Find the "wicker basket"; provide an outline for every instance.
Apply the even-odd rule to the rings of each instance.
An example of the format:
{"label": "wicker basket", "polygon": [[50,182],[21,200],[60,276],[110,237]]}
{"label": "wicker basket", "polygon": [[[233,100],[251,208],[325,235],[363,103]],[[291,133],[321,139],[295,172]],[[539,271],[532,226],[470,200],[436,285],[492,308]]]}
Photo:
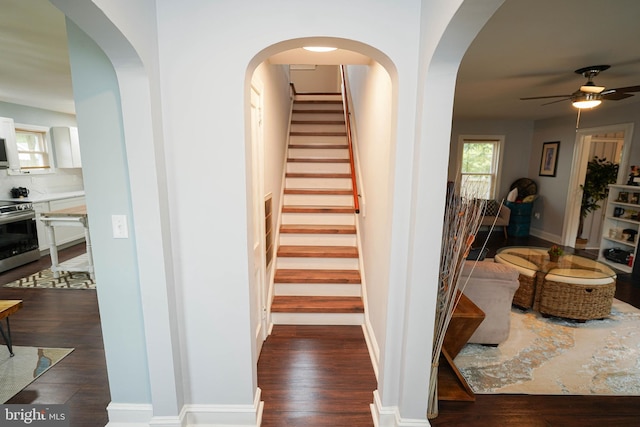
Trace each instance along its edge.
{"label": "wicker basket", "polygon": [[614,278],[609,284],[584,284],[566,283],[545,279],[540,290],[540,297],[538,311],[543,314],[577,320],[582,320],[601,319],[609,316],[616,288],[616,284]]}
{"label": "wicker basket", "polygon": [[516,291],[513,298],[512,304],[516,306],[524,309],[528,309],[532,307],[534,299],[535,289],[535,276],[527,276],[520,273],[519,278],[520,287]]}

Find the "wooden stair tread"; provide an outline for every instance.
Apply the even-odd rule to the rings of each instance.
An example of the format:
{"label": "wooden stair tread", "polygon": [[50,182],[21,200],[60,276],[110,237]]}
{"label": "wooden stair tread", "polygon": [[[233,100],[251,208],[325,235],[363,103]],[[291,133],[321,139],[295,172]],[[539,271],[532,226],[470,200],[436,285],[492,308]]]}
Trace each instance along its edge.
{"label": "wooden stair tread", "polygon": [[282,211],[284,213],[354,213],[354,206],[317,206],[297,205],[294,206],[283,206]]}
{"label": "wooden stair tread", "polygon": [[278,257],[289,257],[312,258],[358,258],[358,249],[354,246],[314,246],[292,245],[281,245],[278,249],[277,253]]}
{"label": "wooden stair tread", "polygon": [[308,114],[306,113],[315,114],[344,114],[344,111],[341,109],[335,109],[331,110],[327,109],[295,109],[295,105],[292,111],[295,114]]}
{"label": "wooden stair tread", "polygon": [[356,234],[356,228],[352,225],[328,225],[324,224],[312,225],[302,225],[293,224],[289,225],[282,225],[280,228],[280,233],[290,234]]}
{"label": "wooden stair tread", "polygon": [[294,105],[297,104],[337,104],[341,105],[343,104],[342,100],[294,100]]}
{"label": "wooden stair tread", "polygon": [[285,175],[286,178],[320,178],[324,179],[333,178],[346,178],[350,179],[351,175],[347,173],[294,173],[290,172]]}
{"label": "wooden stair tread", "polygon": [[291,124],[300,124],[304,125],[305,124],[314,125],[318,124],[323,125],[341,125],[345,124],[345,120],[293,120],[292,119]]}
{"label": "wooden stair tread", "polygon": [[271,308],[271,312],[306,313],[364,313],[364,306],[361,297],[342,297],[320,296],[276,296],[273,300]]}
{"label": "wooden stair tread", "polygon": [[277,269],[274,278],[274,283],[288,283],[325,284],[329,283],[334,284],[361,284],[361,278],[359,270],[345,270],[301,269]]}
{"label": "wooden stair tread", "polygon": [[301,131],[294,131],[290,132],[291,137],[292,136],[346,136],[346,132],[329,132],[311,131],[307,132]]}
{"label": "wooden stair tread", "polygon": [[312,195],[352,195],[354,191],[347,189],[315,189],[311,188],[307,189],[301,188],[285,188],[284,194]]}
{"label": "wooden stair tread", "polygon": [[349,147],[348,145],[344,144],[324,144],[320,145],[306,144],[290,144],[289,147],[291,149],[348,149]]}
{"label": "wooden stair tread", "polygon": [[349,159],[335,158],[288,158],[286,162],[295,163],[350,163]]}

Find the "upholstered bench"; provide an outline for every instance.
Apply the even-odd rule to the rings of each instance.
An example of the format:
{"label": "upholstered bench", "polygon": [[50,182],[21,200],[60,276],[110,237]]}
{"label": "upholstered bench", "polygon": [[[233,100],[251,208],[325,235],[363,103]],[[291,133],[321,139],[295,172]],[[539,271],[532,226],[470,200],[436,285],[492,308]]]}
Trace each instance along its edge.
{"label": "upholstered bench", "polygon": [[609,316],[611,309],[616,287],[616,277],[603,278],[598,274],[586,269],[582,270],[571,269],[570,273],[564,269],[552,269],[545,277],[540,290],[538,311],[545,316],[553,316],[572,319],[580,321],[605,318]]}
{"label": "upholstered bench", "polygon": [[536,284],[536,278],[537,266],[534,264],[515,255],[509,254],[497,254],[494,259],[496,263],[507,265],[517,270],[519,274],[518,279],[520,285],[513,298],[513,305],[523,309],[528,309],[533,306]]}

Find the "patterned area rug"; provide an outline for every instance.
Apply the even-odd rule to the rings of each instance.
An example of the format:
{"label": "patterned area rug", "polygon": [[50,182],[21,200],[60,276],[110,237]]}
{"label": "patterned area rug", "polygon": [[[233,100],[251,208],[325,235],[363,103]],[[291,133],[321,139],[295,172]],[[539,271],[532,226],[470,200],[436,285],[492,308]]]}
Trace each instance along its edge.
{"label": "patterned area rug", "polygon": [[516,309],[512,309],[510,334],[508,340],[496,347],[468,344],[455,359],[455,363],[475,393],[482,394],[536,394],[559,395],[640,395],[640,311],[622,301],[614,300],[611,317],[604,320],[593,320],[581,323],[554,318],[544,318],[539,314],[531,311],[524,313]]}
{"label": "patterned area rug", "polygon": [[7,348],[3,345],[0,349],[0,403],[4,403],[10,399],[74,350],[73,348],[68,349],[62,348],[46,348],[13,346],[15,357],[10,357]]}
{"label": "patterned area rug", "polygon": [[88,273],[82,272],[61,272],[60,277],[55,279],[51,270],[46,269],[29,276],[4,285],[5,287],[22,288],[37,288],[76,289],[96,289],[95,281],[90,278]]}

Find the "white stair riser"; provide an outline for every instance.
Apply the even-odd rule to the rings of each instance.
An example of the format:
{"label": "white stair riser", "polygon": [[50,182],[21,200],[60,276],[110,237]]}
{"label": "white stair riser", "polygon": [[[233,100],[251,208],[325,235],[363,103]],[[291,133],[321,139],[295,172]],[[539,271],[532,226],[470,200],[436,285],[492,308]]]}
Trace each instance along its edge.
{"label": "white stair riser", "polygon": [[355,246],[357,243],[355,234],[309,234],[287,233],[281,233],[279,236],[279,244],[282,245],[307,246]]}
{"label": "white stair riser", "polygon": [[329,148],[331,149],[323,148],[289,148],[288,153],[288,158],[299,158],[322,159],[349,159],[349,153],[348,149],[344,148]]}
{"label": "white stair riser", "polygon": [[305,206],[344,206],[353,207],[353,195],[312,195],[290,194],[284,194],[284,205]]}
{"label": "white stair riser", "polygon": [[313,225],[322,224],[345,225],[355,225],[355,221],[354,214],[343,214],[321,213],[282,213],[282,224],[294,224],[299,225],[306,224]]}
{"label": "white stair riser", "polygon": [[344,121],[345,117],[343,112],[339,112],[337,113],[333,112],[321,113],[314,113],[294,112],[292,116],[292,121]]}
{"label": "white stair riser", "polygon": [[287,172],[294,173],[350,173],[350,163],[318,163],[296,162],[288,162],[286,168]]}
{"label": "white stair riser", "polygon": [[272,323],[275,324],[312,325],[360,325],[364,324],[364,315],[361,313],[272,313]]}
{"label": "white stair riser", "polygon": [[293,108],[296,110],[342,110],[343,108],[342,104],[334,103],[304,103],[294,102]]}
{"label": "white stair riser", "polygon": [[335,189],[341,189],[352,190],[352,183],[350,178],[298,178],[296,177],[292,178],[286,178],[286,188],[295,189],[324,189],[328,188]]}
{"label": "white stair riser", "polygon": [[325,145],[329,144],[338,145],[347,145],[347,138],[344,136],[327,136],[291,135],[290,138],[289,143],[295,145]]}
{"label": "white stair riser", "polygon": [[292,269],[315,270],[359,270],[359,265],[358,258],[323,258],[301,257],[282,257],[278,256],[276,262],[276,269]]}
{"label": "white stair riser", "polygon": [[346,130],[345,124],[328,124],[320,123],[308,124],[292,123],[290,130],[292,132],[345,132]]}
{"label": "white stair riser", "polygon": [[319,284],[291,283],[275,283],[275,296],[342,296],[361,297],[361,284]]}

